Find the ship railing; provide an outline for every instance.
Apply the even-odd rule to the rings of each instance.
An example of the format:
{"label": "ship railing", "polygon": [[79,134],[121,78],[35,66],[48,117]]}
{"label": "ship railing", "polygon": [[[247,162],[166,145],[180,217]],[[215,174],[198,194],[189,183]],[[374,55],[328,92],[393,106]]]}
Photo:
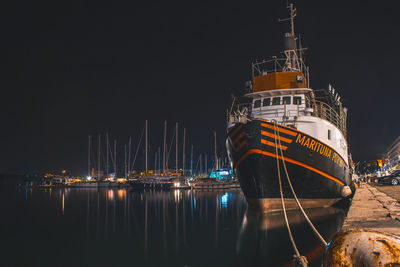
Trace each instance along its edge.
{"label": "ship railing", "polygon": [[272,59],[259,61],[259,62],[252,63],[252,75],[253,79],[256,76],[262,75],[266,73],[279,72],[283,72],[286,61],[286,58],[281,58],[273,57]]}
{"label": "ship railing", "polygon": [[328,121],[333,124],[341,130],[346,137],[346,113],[342,111],[339,113],[326,103],[319,101],[314,101],[314,104],[308,104],[304,106],[297,105],[297,107],[293,109],[293,105],[288,105],[278,106],[274,108],[270,106],[266,109],[262,107],[258,108],[252,109],[251,114],[256,117],[267,118],[282,118],[285,120],[296,117],[305,116],[312,116],[316,117],[321,118]]}
{"label": "ship railing", "polygon": [[346,137],[346,113],[342,111],[339,113],[326,103],[319,101],[315,101],[315,104],[311,105],[312,111],[312,116],[318,117],[326,120],[330,122],[340,129]]}
{"label": "ship railing", "polygon": [[334,125],[341,130],[345,137],[346,135],[346,113],[342,111],[339,113],[326,103],[319,101],[314,101],[313,104],[309,104],[301,106],[297,105],[296,109],[287,108],[285,104],[283,107],[271,108],[266,109],[259,107],[261,108],[252,109],[252,102],[247,101],[245,102],[238,102],[234,100],[230,108],[227,113],[228,123],[230,124],[239,122],[244,123],[252,116],[254,117],[267,118],[271,118],[271,117],[288,119],[292,117],[308,116],[312,116],[316,117],[321,118],[328,121]]}
{"label": "ship railing", "polygon": [[272,59],[264,60],[253,63],[252,64],[252,69],[251,71],[252,75],[252,79],[256,76],[260,76],[269,73],[281,72],[294,71],[302,72],[305,76],[307,83],[307,87],[309,84],[309,69],[301,58],[297,58],[299,63],[297,68],[290,68],[290,71],[287,67],[287,58],[284,58],[272,57]]}
{"label": "ship railing", "polygon": [[271,118],[292,117],[298,117],[306,114],[304,107],[299,108],[298,106],[297,109],[290,109],[285,107],[273,108],[269,107],[268,109],[258,108],[253,109],[251,113],[255,116]]}

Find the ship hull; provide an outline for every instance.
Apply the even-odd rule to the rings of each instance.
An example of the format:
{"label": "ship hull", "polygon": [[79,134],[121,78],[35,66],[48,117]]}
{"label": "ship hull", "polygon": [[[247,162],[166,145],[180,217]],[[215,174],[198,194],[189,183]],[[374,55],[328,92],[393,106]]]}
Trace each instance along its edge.
{"label": "ship hull", "polygon": [[[281,192],[279,184],[278,163],[282,185],[282,193],[285,199],[285,205],[289,210],[297,207],[285,173],[285,166],[295,192],[303,207],[318,207],[331,206],[344,197],[343,188],[347,185],[351,186],[351,180],[348,166],[344,160],[335,150],[311,136],[291,128],[286,127],[262,120],[254,119],[244,124],[238,123],[229,129],[227,140],[227,146],[228,154],[243,191],[247,199],[249,206],[267,211],[282,209]],[[281,142],[279,147],[278,136]],[[278,145],[275,147],[275,140]],[[282,155],[280,150],[282,146]]]}

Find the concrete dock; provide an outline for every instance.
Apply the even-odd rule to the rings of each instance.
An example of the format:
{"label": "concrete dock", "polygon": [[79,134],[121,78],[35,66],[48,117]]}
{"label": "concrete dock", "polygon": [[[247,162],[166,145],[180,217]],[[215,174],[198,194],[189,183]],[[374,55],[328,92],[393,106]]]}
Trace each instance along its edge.
{"label": "concrete dock", "polygon": [[[381,192],[374,187],[366,183],[361,183],[355,194],[354,198],[347,217],[343,225],[342,230],[346,231],[351,229],[360,228],[368,230],[397,235],[400,236],[400,203],[395,199]],[[400,191],[400,186],[398,188]]]}

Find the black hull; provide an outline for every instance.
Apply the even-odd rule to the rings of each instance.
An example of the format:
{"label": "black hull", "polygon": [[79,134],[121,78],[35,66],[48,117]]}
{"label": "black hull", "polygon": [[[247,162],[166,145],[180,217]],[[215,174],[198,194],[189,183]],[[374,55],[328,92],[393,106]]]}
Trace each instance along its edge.
{"label": "black hull", "polygon": [[[302,204],[307,207],[313,207],[330,206],[344,197],[343,188],[347,185],[351,187],[351,180],[349,168],[343,159],[331,148],[312,137],[294,129],[278,125],[283,151],[283,157],[285,161],[288,173],[296,194]],[[252,120],[245,124],[237,124],[228,132],[227,145],[228,153],[236,174],[240,182],[241,187],[249,203],[253,206],[260,206],[265,209],[281,209],[280,191],[275,143],[274,127],[273,123],[261,120]],[[279,162],[283,191],[288,208],[296,208],[296,204],[293,200],[293,195],[286,178],[280,150],[278,148]]]}

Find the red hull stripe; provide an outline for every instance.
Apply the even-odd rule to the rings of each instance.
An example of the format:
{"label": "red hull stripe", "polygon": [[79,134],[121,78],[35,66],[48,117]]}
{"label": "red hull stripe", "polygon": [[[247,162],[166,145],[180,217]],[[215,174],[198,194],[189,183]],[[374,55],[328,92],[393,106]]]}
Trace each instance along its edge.
{"label": "red hull stripe", "polygon": [[[284,157],[283,158],[286,162],[289,162],[298,165],[310,170],[323,176],[333,181],[334,181],[343,186],[344,184],[343,182],[336,178],[330,175],[315,168],[298,161],[290,158]],[[252,154],[260,154],[276,158],[277,157],[275,154],[265,151],[258,149],[251,149],[245,153],[237,162],[235,166],[237,168],[243,160]],[[282,160],[282,157],[278,155],[278,159]]]}
{"label": "red hull stripe", "polygon": [[[261,130],[261,135],[267,136],[275,139],[275,135],[269,132]],[[292,144],[292,140],[281,136],[277,137],[279,136],[276,136],[277,139],[280,138],[280,140],[290,144],[291,142]]]}

